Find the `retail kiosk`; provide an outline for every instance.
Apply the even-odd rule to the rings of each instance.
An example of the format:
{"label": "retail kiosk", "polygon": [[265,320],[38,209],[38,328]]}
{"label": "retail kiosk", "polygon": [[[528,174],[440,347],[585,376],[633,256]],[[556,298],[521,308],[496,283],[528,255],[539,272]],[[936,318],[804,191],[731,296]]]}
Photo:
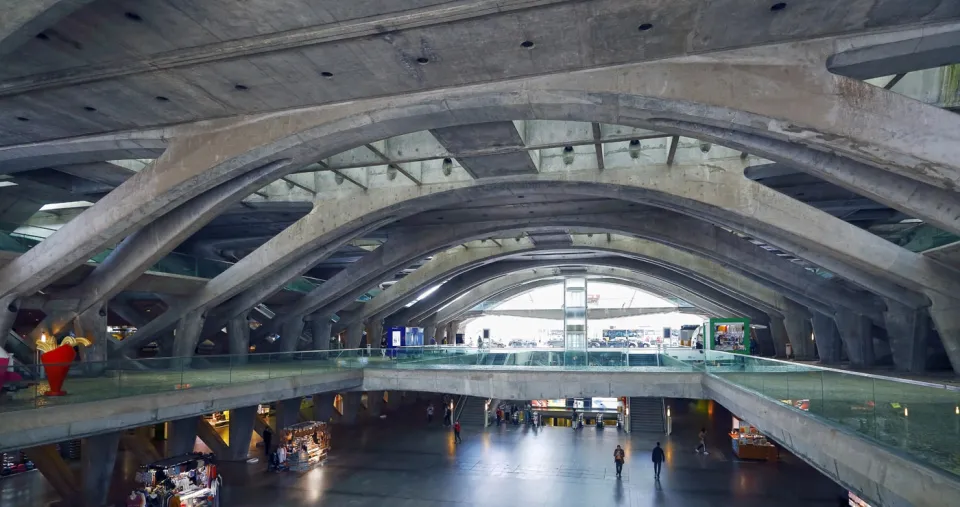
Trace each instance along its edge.
{"label": "retail kiosk", "polygon": [[763,435],[753,426],[734,416],[733,419],[733,429],[730,434],[732,449],[735,455],[740,459],[774,461],[778,459],[778,452],[776,447]]}
{"label": "retail kiosk", "polygon": [[387,338],[386,343],[387,351],[387,355],[391,357],[397,357],[403,355],[407,352],[404,347],[418,347],[424,345],[423,340],[424,338],[423,329],[414,327],[390,327],[387,331]]}
{"label": "retail kiosk", "polygon": [[130,494],[130,503],[147,507],[167,507],[177,505],[184,507],[220,507],[219,499],[222,482],[217,473],[214,454],[192,453],[166,459],[141,467],[136,476],[137,482],[142,486]]}
{"label": "retail kiosk", "polygon": [[732,353],[749,355],[751,352],[749,334],[750,323],[749,319],[741,318],[715,318],[708,321],[707,329],[708,337],[708,348],[712,350]]}
{"label": "retail kiosk", "polygon": [[287,456],[287,462],[290,470],[294,471],[305,472],[320,463],[325,459],[330,448],[331,439],[328,425],[322,422],[310,421],[289,426],[281,431],[282,443],[286,446]]}

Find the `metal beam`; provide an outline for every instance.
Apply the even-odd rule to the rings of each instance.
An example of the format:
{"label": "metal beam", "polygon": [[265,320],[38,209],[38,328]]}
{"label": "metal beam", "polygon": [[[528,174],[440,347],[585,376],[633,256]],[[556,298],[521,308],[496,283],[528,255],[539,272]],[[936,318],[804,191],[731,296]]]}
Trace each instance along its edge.
{"label": "metal beam", "polygon": [[672,166],[674,161],[679,141],[680,136],[676,135],[672,136],[671,135],[670,146],[666,163],[668,166]]}
{"label": "metal beam", "polygon": [[596,122],[592,122],[593,137],[595,142],[594,145],[597,162],[599,171],[603,171],[605,169],[604,160],[603,145],[601,141],[602,140],[602,136],[600,124]]}
{"label": "metal beam", "polygon": [[316,196],[316,191],[292,179],[285,176],[280,179],[294,186],[302,189]]}
{"label": "metal beam", "polygon": [[[496,147],[473,150],[464,150],[458,153],[457,157],[476,157],[537,150],[556,148],[562,148],[568,146],[583,146],[595,144],[594,139],[586,140],[546,143],[531,145],[527,145],[522,148],[500,148]],[[602,140],[603,144],[619,142],[627,142],[633,140],[644,140],[666,138],[671,136],[665,134],[656,133],[651,135],[641,136],[634,135],[620,136],[612,136]],[[414,157],[392,160],[393,164],[420,162],[450,158],[458,158],[451,154],[447,153],[428,156]],[[321,170],[338,170],[369,167],[371,163],[358,163],[354,164],[336,165],[322,164]],[[293,173],[315,172],[319,169],[312,164],[293,171]]]}
{"label": "metal beam", "polygon": [[905,77],[906,73],[900,73],[893,76],[888,83],[884,85],[883,89],[890,90]]}
{"label": "metal beam", "polygon": [[422,185],[421,181],[412,176],[412,175],[397,164],[392,162],[389,157],[388,157],[371,144],[366,144],[365,147],[380,159],[387,163],[388,167],[393,168],[416,184],[418,186]]}

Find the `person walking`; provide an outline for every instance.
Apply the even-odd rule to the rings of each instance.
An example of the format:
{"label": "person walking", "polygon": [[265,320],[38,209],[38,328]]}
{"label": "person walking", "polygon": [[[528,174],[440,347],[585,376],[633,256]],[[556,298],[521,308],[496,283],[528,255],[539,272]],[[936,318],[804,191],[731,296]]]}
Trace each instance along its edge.
{"label": "person walking", "polygon": [[428,424],[432,423],[432,421],[434,413],[434,407],[432,403],[430,403],[427,408],[427,420]]}
{"label": "person walking", "polygon": [[699,444],[696,449],[696,453],[709,454],[706,449],[705,442],[706,431],[705,428],[701,428],[699,435]]}
{"label": "person walking", "polygon": [[652,452],[652,461],[654,465],[655,475],[655,479],[659,480],[661,469],[662,464],[665,460],[665,454],[663,450],[660,445],[660,442],[657,442],[655,447]]}
{"label": "person walking", "polygon": [[619,444],[614,451],[615,464],[616,468],[616,475],[618,478],[621,477],[622,469],[624,463],[625,457],[625,452]]}
{"label": "person walking", "polygon": [[270,455],[272,451],[271,445],[272,441],[272,432],[269,427],[264,429],[262,436],[263,443],[264,447],[265,455],[269,460]]}
{"label": "person walking", "polygon": [[454,423],[453,430],[454,428],[455,440],[455,444],[461,443],[462,441],[460,434],[461,436],[461,426],[459,420],[458,420]]}

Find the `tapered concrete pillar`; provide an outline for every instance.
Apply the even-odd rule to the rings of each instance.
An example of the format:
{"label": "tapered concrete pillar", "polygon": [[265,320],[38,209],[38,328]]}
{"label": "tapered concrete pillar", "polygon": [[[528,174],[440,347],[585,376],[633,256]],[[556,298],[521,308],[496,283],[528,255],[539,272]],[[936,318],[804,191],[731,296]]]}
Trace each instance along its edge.
{"label": "tapered concrete pillar", "polygon": [[277,402],[276,419],[276,430],[279,432],[288,427],[298,423],[302,398],[297,397],[283,400]]}
{"label": "tapered concrete pillar", "polygon": [[373,318],[367,321],[366,327],[368,343],[372,349],[380,349],[383,336],[384,328],[383,321],[379,318]]}
{"label": "tapered concrete pillar", "polygon": [[305,323],[302,317],[291,320],[282,326],[280,341],[282,352],[296,352],[299,341],[304,328]]}
{"label": "tapered concrete pillar", "polygon": [[313,416],[314,420],[322,422],[329,422],[334,413],[334,408],[333,403],[337,393],[329,393],[313,394]]}
{"label": "tapered concrete pillar", "polygon": [[107,331],[107,303],[92,307],[75,318],[73,326],[75,336],[86,338],[92,342],[91,346],[79,348],[84,373],[90,376],[100,376],[106,368],[107,355],[109,346],[107,342],[108,338]]}
{"label": "tapered concrete pillar", "polygon": [[814,344],[812,338],[812,331],[809,316],[804,313],[798,312],[786,312],[784,316],[784,324],[786,328],[788,337],[793,353],[795,359],[800,360],[814,360]]}
{"label": "tapered concrete pillar", "polygon": [[769,323],[768,323],[766,328],[757,328],[753,329],[759,349],[757,352],[759,356],[772,357],[776,355],[776,350],[770,328]]}
{"label": "tapered concrete pillar", "polygon": [[343,402],[343,410],[341,420],[344,424],[352,424],[356,422],[361,403],[362,392],[345,392],[341,394]]}
{"label": "tapered concrete pillar", "polygon": [[883,313],[893,360],[896,370],[914,373],[920,373],[926,371],[927,349],[927,337],[930,331],[930,321],[926,308],[916,309],[910,308],[898,302],[887,299],[887,311]]}
{"label": "tapered concrete pillar", "polygon": [[332,322],[329,315],[313,314],[310,321],[314,350],[328,350],[330,345],[332,326]]}
{"label": "tapered concrete pillar", "polygon": [[403,391],[389,391],[387,394],[387,402],[386,407],[388,411],[394,411],[398,409],[401,405],[404,397],[403,395]]}
{"label": "tapered concrete pillar", "polygon": [[101,507],[107,505],[107,498],[111,482],[121,435],[121,432],[113,432],[89,437],[82,440],[81,458],[82,466],[82,494],[84,507]]}
{"label": "tapered concrete pillar", "polygon": [[82,497],[80,482],[74,472],[58,452],[56,444],[46,444],[24,450],[28,458],[34,462],[36,468],[61,498],[67,500],[67,505],[74,505],[79,504]]}
{"label": "tapered concrete pillar", "polygon": [[435,340],[437,344],[441,341],[436,339],[438,331],[438,326],[429,324],[425,324],[424,331],[424,345],[428,345],[431,344],[431,340]]}
{"label": "tapered concrete pillar", "polygon": [[360,348],[360,344],[363,337],[364,329],[364,325],[362,321],[349,325],[346,331],[346,338],[345,349],[355,349]]}
{"label": "tapered concrete pillar", "polygon": [[770,316],[770,332],[772,337],[775,350],[775,357],[783,359],[787,357],[787,348],[786,346],[789,341],[784,321],[784,319],[778,316]]}
{"label": "tapered concrete pillar", "polygon": [[167,453],[168,457],[183,455],[192,452],[195,446],[200,420],[200,415],[168,422],[168,430]]}
{"label": "tapered concrete pillar", "polygon": [[[190,358],[194,356],[197,347],[199,343],[204,322],[204,316],[202,312],[198,311],[190,312],[178,321],[175,331],[174,340],[174,356],[180,358]],[[183,367],[189,366],[189,360],[187,360]]]}
{"label": "tapered concrete pillar", "polygon": [[840,337],[847,352],[851,365],[857,367],[870,367],[874,365],[875,359],[872,332],[872,323],[868,317],[842,309],[835,314],[834,318]]}
{"label": "tapered concrete pillar", "polygon": [[0,299],[0,348],[3,348],[6,342],[8,334],[12,327],[16,319],[19,309],[19,299],[14,295],[8,295]]}
{"label": "tapered concrete pillar", "polygon": [[815,344],[822,364],[837,364],[841,361],[842,351],[842,344],[836,324],[832,317],[816,311],[812,311],[812,316],[811,321],[815,338]]}
{"label": "tapered concrete pillar", "polygon": [[229,443],[227,452],[223,459],[231,461],[242,461],[247,460],[257,413],[257,405],[247,407],[235,408],[230,410],[229,433]]}
{"label": "tapered concrete pillar", "polygon": [[459,329],[460,324],[460,320],[455,320],[448,323],[446,330],[446,339],[448,345],[456,345],[456,335]]}
{"label": "tapered concrete pillar", "polygon": [[227,331],[229,343],[229,354],[236,356],[232,361],[232,364],[246,364],[248,360],[250,337],[250,329],[248,319],[248,314],[246,313],[229,320],[227,324]]}

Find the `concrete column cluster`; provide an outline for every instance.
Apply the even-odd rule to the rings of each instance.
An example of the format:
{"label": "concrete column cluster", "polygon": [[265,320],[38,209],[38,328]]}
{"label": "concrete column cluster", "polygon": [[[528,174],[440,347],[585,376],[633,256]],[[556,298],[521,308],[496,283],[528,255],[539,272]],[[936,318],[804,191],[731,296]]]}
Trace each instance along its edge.
{"label": "concrete column cluster", "polygon": [[247,314],[235,317],[229,320],[227,326],[227,332],[229,344],[228,346],[229,354],[239,356],[232,360],[236,364],[246,364],[248,358],[250,343],[250,328]]}
{"label": "concrete column cluster", "polygon": [[852,366],[860,368],[871,367],[875,364],[875,355],[871,321],[865,316],[848,311],[842,310],[836,313],[834,318],[839,334]]}
{"label": "concrete column cluster", "polygon": [[842,343],[839,332],[833,318],[820,312],[814,311],[811,318],[815,339],[815,343],[821,364],[838,364],[842,358]]}
{"label": "concrete column cluster", "polygon": [[332,321],[329,315],[313,314],[310,321],[314,350],[328,350],[330,345],[332,329]]}

